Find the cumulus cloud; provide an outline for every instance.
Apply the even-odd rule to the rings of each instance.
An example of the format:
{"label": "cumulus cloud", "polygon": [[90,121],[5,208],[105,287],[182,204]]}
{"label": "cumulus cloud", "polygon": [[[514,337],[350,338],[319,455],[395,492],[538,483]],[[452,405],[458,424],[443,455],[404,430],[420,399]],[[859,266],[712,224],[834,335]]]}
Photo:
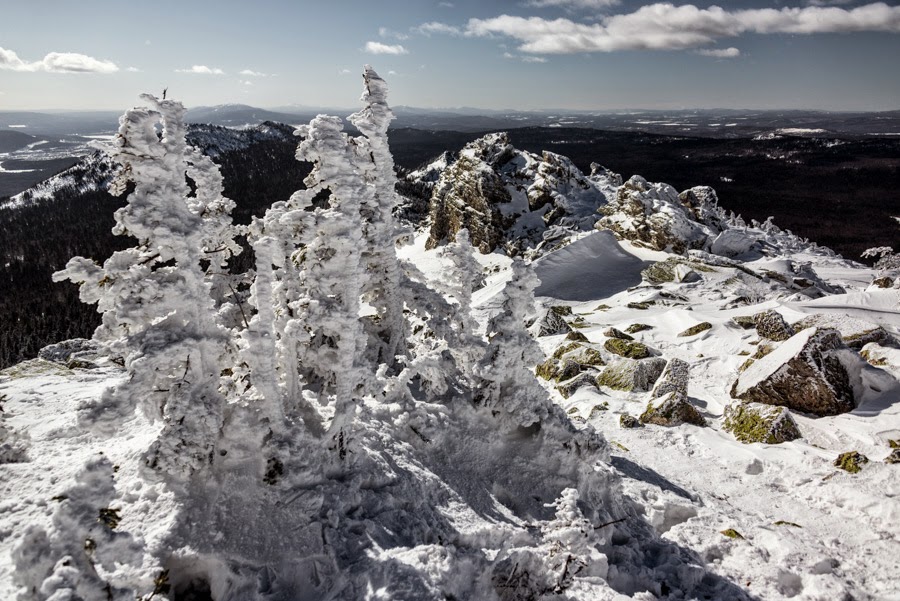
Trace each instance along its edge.
{"label": "cumulus cloud", "polygon": [[248,77],[266,77],[269,75],[263,72],[259,72],[249,69],[244,69],[239,72],[239,74]]}
{"label": "cumulus cloud", "polygon": [[741,55],[740,49],[733,47],[722,49],[702,49],[697,51],[697,53],[703,56],[718,58],[735,58]]}
{"label": "cumulus cloud", "polygon": [[140,72],[142,71],[138,68],[131,66],[129,66],[126,70],[127,72],[134,73]]}
{"label": "cumulus cloud", "polygon": [[202,74],[203,75],[224,75],[225,73],[222,69],[216,68],[211,68],[207,66],[203,65],[194,65],[190,68],[186,69],[176,69],[176,73]]}
{"label": "cumulus cloud", "polygon": [[508,52],[504,52],[503,55],[504,58],[514,60],[519,60],[526,63],[544,63],[548,62],[546,58],[537,56],[522,56],[518,55]]}
{"label": "cumulus cloud", "polygon": [[412,29],[417,33],[428,36],[432,34],[443,34],[457,36],[463,34],[462,30],[458,27],[435,21],[431,21],[420,25]]}
{"label": "cumulus cloud", "polygon": [[401,55],[408,54],[408,50],[403,46],[399,44],[393,45],[384,44],[379,42],[370,41],[364,46],[364,51],[371,54],[378,54]]}
{"label": "cumulus cloud", "polygon": [[488,19],[470,19],[465,34],[473,36],[505,35],[520,41],[519,51],[538,54],[562,54],[588,52],[610,52],[622,50],[680,50],[710,45],[723,38],[736,37],[745,33],[770,34],[784,33],[801,34],[863,32],[887,32],[900,33],[900,8],[881,3],[873,3],[851,9],[809,6],[802,8],[727,10],[717,6],[702,9],[690,4],[677,7],[666,2],[641,7],[632,13],[604,17],[598,23],[586,24],[562,18],[551,20],[535,17],[528,18],[506,15]]}
{"label": "cumulus cloud", "polygon": [[621,0],[528,0],[525,4],[525,6],[538,8],[557,7],[568,9],[589,10],[594,10],[609,7],[619,4]]}
{"label": "cumulus cloud", "polygon": [[102,60],[78,53],[64,53],[54,52],[48,53],[42,60],[29,62],[22,59],[13,51],[0,47],[0,69],[24,72],[36,72],[40,71],[55,73],[96,73],[107,74],[116,72],[120,69],[116,64],[110,61]]}

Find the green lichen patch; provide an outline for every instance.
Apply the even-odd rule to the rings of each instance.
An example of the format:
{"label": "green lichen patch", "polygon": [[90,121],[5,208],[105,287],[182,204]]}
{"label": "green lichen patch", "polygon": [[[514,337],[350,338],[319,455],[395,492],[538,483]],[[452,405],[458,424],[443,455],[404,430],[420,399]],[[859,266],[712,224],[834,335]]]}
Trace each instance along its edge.
{"label": "green lichen patch", "polygon": [[868,349],[864,349],[859,352],[861,357],[871,365],[878,367],[882,367],[887,366],[888,362],[886,357],[878,357],[872,352]]}
{"label": "green lichen patch", "polygon": [[647,302],[631,302],[627,304],[627,308],[639,310],[648,310],[653,303],[651,300]]}
{"label": "green lichen patch", "polygon": [[578,406],[574,406],[570,408],[565,412],[569,415],[577,414],[579,411]]}
{"label": "green lichen patch", "polygon": [[767,343],[758,344],[757,348],[753,355],[739,367],[739,372],[743,373],[745,371],[757,360],[761,359],[775,350],[776,346]]}
{"label": "green lichen patch", "polygon": [[795,523],[787,521],[780,520],[775,522],[774,523],[775,526],[786,526],[796,528],[802,528],[801,526]]}
{"label": "green lichen patch", "polygon": [[64,366],[56,363],[42,359],[33,359],[24,361],[0,371],[0,375],[4,375],[14,379],[19,378],[38,376],[67,376],[71,375],[71,370]]}
{"label": "green lichen patch", "polygon": [[900,440],[894,440],[890,439],[887,441],[890,449],[900,449]]}
{"label": "green lichen patch", "polygon": [[629,334],[635,334],[640,332],[650,330],[654,327],[646,324],[639,323],[635,323],[626,328],[625,332]]}
{"label": "green lichen patch", "polygon": [[602,367],[606,365],[602,355],[598,350],[588,347],[584,347],[578,352],[573,354],[570,358],[583,367]]}
{"label": "green lichen patch", "polygon": [[607,304],[600,304],[593,310],[598,311],[606,311],[612,309],[610,308],[612,307]]}
{"label": "green lichen patch", "polygon": [[572,307],[568,306],[557,305],[549,307],[549,311],[561,317],[570,316],[573,312]]}
{"label": "green lichen patch", "polygon": [[741,535],[738,531],[732,528],[729,528],[725,530],[719,532],[728,538],[733,539],[739,539],[743,540],[745,537]]}
{"label": "green lichen patch", "polygon": [[604,344],[604,348],[611,353],[624,357],[634,359],[643,359],[651,356],[651,352],[647,346],[639,342],[630,341],[616,338],[609,338]]}
{"label": "green lichen patch", "polygon": [[787,408],[756,403],[735,403],[727,406],[724,415],[723,429],[733,434],[738,441],[747,444],[756,442],[770,444],[777,444],[797,439],[802,436],[796,423]]}
{"label": "green lichen patch", "polygon": [[851,473],[857,473],[861,471],[863,465],[869,462],[869,459],[864,455],[856,451],[851,451],[840,454],[833,464],[837,467]]}
{"label": "green lichen patch", "polygon": [[604,332],[604,336],[615,339],[627,340],[630,341],[635,339],[633,337],[615,328],[611,327]]}
{"label": "green lichen patch", "polygon": [[619,449],[625,452],[630,452],[630,450],[625,446],[617,441],[611,440],[610,443]]}
{"label": "green lichen patch", "polygon": [[561,359],[565,355],[577,349],[581,346],[578,342],[573,342],[568,344],[562,345],[555,350],[552,356],[553,359]]}
{"label": "green lichen patch", "polygon": [[557,376],[557,365],[559,361],[553,358],[551,358],[537,365],[535,369],[535,372],[537,376],[545,380],[554,380]]}
{"label": "green lichen patch", "polygon": [[666,361],[661,358],[649,358],[641,360],[622,359],[604,368],[597,377],[596,382],[598,386],[605,386],[612,389],[629,392],[644,392],[649,391],[662,373],[666,365]]}
{"label": "green lichen patch", "polygon": [[680,337],[688,337],[696,335],[708,330],[712,328],[712,324],[708,322],[702,322],[688,328],[677,335]]}

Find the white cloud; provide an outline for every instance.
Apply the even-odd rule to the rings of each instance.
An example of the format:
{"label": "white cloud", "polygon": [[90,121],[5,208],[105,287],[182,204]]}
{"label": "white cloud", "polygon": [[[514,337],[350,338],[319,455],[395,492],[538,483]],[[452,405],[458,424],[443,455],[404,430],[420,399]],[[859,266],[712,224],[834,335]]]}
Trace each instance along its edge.
{"label": "white cloud", "polygon": [[621,0],[528,0],[525,4],[525,6],[538,8],[557,7],[568,9],[587,10],[593,10],[610,7],[619,4]]}
{"label": "white cloud", "polygon": [[254,85],[252,81],[246,80],[239,80],[241,84],[245,85],[246,86],[252,86]]}
{"label": "white cloud", "polygon": [[345,68],[338,71],[338,75],[347,75],[351,73],[352,72],[348,69]]}
{"label": "white cloud", "polygon": [[455,7],[454,3],[445,1],[438,2],[438,6],[442,8],[453,8]]}
{"label": "white cloud", "polygon": [[401,55],[408,54],[408,50],[403,46],[399,44],[393,45],[384,44],[379,42],[370,41],[364,46],[364,51],[371,54],[380,54]]}
{"label": "white cloud", "polygon": [[696,52],[703,56],[718,58],[735,58],[741,55],[740,49],[733,47],[722,49],[701,49]]}
{"label": "white cloud", "polygon": [[489,19],[470,19],[465,34],[473,36],[505,35],[519,40],[519,51],[538,54],[563,54],[587,52],[612,52],[622,50],[675,50],[695,48],[712,44],[722,38],[736,37],[745,33],[766,34],[790,33],[801,34],[861,32],[887,32],[900,33],[900,6],[892,7],[880,2],[849,9],[835,7],[773,8],[730,11],[717,6],[701,9],[693,5],[674,6],[665,2],[641,7],[635,12],[604,17],[598,23],[586,24],[562,18],[551,20],[535,17],[528,18],[505,15]]}
{"label": "white cloud", "polygon": [[435,21],[425,23],[413,28],[413,31],[423,35],[429,36],[432,34],[442,34],[458,36],[463,34],[462,30],[458,27]]}
{"label": "white cloud", "polygon": [[50,52],[42,60],[30,62],[25,61],[18,56],[16,52],[0,47],[0,69],[24,72],[36,72],[40,71],[55,73],[96,73],[107,74],[116,72],[120,69],[116,64],[110,61],[102,60],[78,53],[66,53]]}
{"label": "white cloud", "polygon": [[399,75],[396,71],[392,70],[389,70],[388,73],[389,76],[397,76]]}
{"label": "white cloud", "polygon": [[507,59],[514,60],[519,60],[526,63],[544,63],[548,62],[547,58],[535,56],[522,56],[518,55],[508,52],[504,52],[502,56]]}
{"label": "white cloud", "polygon": [[239,72],[239,74],[248,77],[267,77],[268,74],[260,72],[255,71],[250,69],[244,69]]}
{"label": "white cloud", "polygon": [[385,27],[379,27],[379,36],[385,38],[392,38],[400,40],[406,40],[410,37],[408,34],[396,32]]}
{"label": "white cloud", "polygon": [[224,75],[225,73],[222,69],[216,68],[211,68],[207,66],[203,65],[194,65],[188,69],[176,69],[176,73],[184,73],[208,75]]}
{"label": "white cloud", "polygon": [[128,72],[134,73],[141,72],[141,70],[135,67],[131,66],[130,66],[125,70]]}

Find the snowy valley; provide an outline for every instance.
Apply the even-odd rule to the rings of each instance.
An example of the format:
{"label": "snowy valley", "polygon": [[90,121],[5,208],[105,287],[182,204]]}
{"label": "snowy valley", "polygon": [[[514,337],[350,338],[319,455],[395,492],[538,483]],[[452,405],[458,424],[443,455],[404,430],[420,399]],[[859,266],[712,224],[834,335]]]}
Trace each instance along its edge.
{"label": "snowy valley", "polygon": [[[348,135],[340,118],[321,116],[297,130],[297,158],[315,164],[305,186],[245,226],[234,226],[210,140],[196,128],[186,142],[183,106],[149,96],[122,117],[115,150],[88,159],[104,165],[100,182],[128,198],[116,215],[118,232],[137,239],[101,264],[75,257],[55,278],[79,283],[82,297],[104,315],[94,340],[65,341],[0,372],[0,599],[61,600],[550,599],[588,600],[639,599],[900,599],[900,262],[887,249],[874,268],[847,259],[767,222],[746,221],[721,209],[714,189],[701,185],[684,191],[595,165],[585,174],[562,154],[518,150],[502,132],[485,136],[397,180],[386,136],[391,117],[384,80],[367,68],[362,110],[348,119],[361,135]],[[244,236],[252,249],[253,269],[240,274],[228,270]],[[15,202],[37,202],[54,194],[50,183]],[[246,136],[285,136],[285,130],[262,128]]]}

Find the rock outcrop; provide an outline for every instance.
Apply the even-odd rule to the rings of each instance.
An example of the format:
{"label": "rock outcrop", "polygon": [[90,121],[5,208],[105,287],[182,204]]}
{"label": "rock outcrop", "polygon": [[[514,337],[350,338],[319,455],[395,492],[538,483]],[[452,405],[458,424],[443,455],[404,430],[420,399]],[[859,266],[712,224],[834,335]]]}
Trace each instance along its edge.
{"label": "rock outcrop", "polygon": [[731,389],[731,397],[741,400],[788,407],[794,410],[822,416],[839,414],[854,409],[856,401],[849,373],[840,356],[856,355],[845,346],[835,329],[807,328],[791,337],[770,353],[754,362],[737,379]]}
{"label": "rock outcrop", "polygon": [[651,398],[644,412],[639,418],[641,422],[665,426],[675,426],[686,423],[702,426],[706,426],[706,421],[696,408],[688,400],[688,386],[690,374],[690,367],[688,363],[676,358],[668,362],[661,377],[654,387],[651,393]]}
{"label": "rock outcrop", "polygon": [[639,360],[629,359],[621,359],[605,367],[597,378],[597,385],[628,392],[644,392],[649,391],[662,373],[666,365],[666,360],[657,356]]}

